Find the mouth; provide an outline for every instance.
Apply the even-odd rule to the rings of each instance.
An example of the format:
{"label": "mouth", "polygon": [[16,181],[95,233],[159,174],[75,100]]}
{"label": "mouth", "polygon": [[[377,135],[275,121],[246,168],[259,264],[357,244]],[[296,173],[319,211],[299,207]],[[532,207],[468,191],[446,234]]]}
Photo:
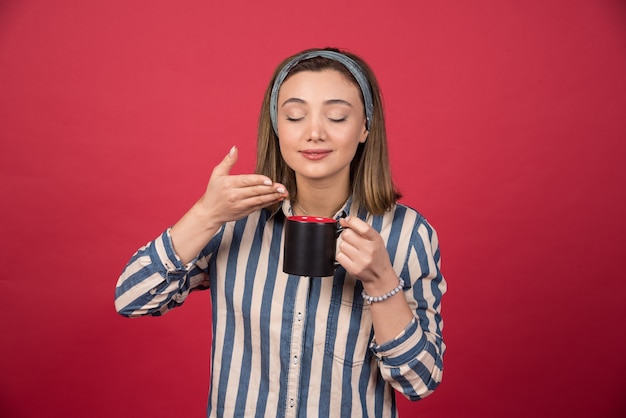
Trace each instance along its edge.
{"label": "mouth", "polygon": [[321,150],[317,149],[313,150],[303,150],[299,152],[306,158],[310,160],[319,160],[324,158],[330,154],[332,152],[329,150]]}

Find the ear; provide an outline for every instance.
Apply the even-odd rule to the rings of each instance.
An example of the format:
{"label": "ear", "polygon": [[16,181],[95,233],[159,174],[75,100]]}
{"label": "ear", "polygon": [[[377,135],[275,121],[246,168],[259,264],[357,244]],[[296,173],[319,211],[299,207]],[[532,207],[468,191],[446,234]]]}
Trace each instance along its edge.
{"label": "ear", "polygon": [[366,128],[364,125],[363,130],[360,136],[359,142],[361,143],[365,143],[368,136],[369,132]]}

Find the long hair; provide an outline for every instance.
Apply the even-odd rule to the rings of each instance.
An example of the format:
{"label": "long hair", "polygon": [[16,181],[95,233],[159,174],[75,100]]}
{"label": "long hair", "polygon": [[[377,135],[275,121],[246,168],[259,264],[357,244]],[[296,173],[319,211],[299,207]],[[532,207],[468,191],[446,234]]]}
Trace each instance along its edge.
{"label": "long hair", "polygon": [[[350,180],[353,203],[375,215],[379,215],[391,209],[401,196],[395,187],[392,179],[388,153],[383,104],[378,83],[372,70],[361,58],[351,53],[329,48],[327,49],[344,54],[359,64],[370,84],[373,102],[373,113],[367,140],[359,145],[350,167]],[[272,127],[270,116],[270,99],[271,91],[277,76],[281,69],[296,56],[312,50],[306,50],[286,59],[276,69],[265,93],[259,119],[258,128],[256,172],[285,185],[293,202],[297,199],[297,186],[294,172],[286,163],[282,157],[278,138]],[[317,72],[329,69],[340,72],[360,90],[359,85],[347,68],[339,62],[327,58],[315,57],[301,61],[292,68],[287,78],[298,72],[307,71]],[[267,208],[273,211],[277,208],[278,203]]]}

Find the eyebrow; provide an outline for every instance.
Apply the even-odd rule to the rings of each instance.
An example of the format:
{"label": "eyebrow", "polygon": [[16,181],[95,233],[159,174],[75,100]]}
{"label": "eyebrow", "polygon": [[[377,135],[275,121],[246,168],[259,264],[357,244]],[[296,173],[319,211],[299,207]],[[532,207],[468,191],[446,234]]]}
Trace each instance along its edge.
{"label": "eyebrow", "polygon": [[[324,100],[324,105],[336,105],[334,104],[342,105],[350,107],[353,107],[351,103],[347,101],[340,99],[330,99],[325,101]],[[295,98],[290,98],[286,100],[286,101],[282,103],[281,107],[285,106],[287,104],[291,103],[306,104],[306,101],[302,99],[294,97]]]}

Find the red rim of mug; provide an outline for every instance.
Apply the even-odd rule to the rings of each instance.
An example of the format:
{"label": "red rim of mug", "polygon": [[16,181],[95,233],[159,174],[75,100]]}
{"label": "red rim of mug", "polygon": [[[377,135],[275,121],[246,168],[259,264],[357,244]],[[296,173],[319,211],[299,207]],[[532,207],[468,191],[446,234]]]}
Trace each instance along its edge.
{"label": "red rim of mug", "polygon": [[319,223],[335,223],[338,222],[334,219],[324,217],[306,216],[290,216],[286,219],[298,222]]}

